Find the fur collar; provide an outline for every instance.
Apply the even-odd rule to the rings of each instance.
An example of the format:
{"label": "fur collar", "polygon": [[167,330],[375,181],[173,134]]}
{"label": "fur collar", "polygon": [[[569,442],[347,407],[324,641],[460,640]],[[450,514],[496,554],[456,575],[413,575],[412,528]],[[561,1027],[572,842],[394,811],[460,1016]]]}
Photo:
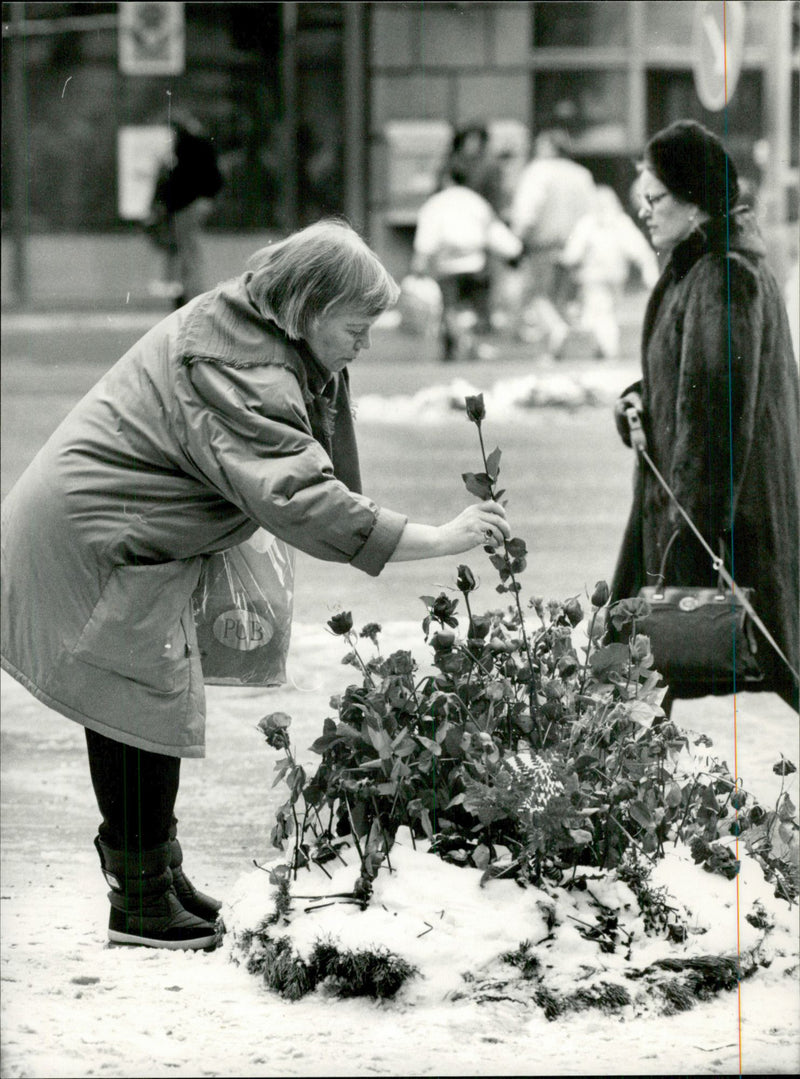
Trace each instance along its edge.
{"label": "fur collar", "polygon": [[765,250],[752,211],[744,209],[732,212],[727,218],[712,218],[695,230],[673,250],[669,264],[673,279],[681,280],[702,256],[710,254],[724,257],[731,253],[738,253],[754,259],[764,258]]}

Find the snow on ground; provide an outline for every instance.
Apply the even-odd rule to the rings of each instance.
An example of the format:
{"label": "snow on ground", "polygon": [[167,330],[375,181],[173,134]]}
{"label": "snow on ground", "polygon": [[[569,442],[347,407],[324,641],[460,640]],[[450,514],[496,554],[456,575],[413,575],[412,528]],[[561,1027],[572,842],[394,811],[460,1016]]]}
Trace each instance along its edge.
{"label": "snow on ground", "polygon": [[450,417],[464,417],[464,397],[483,392],[488,415],[495,421],[519,417],[540,407],[553,407],[571,410],[587,406],[611,405],[624,385],[631,380],[631,364],[604,364],[595,366],[550,364],[539,360],[536,372],[515,377],[496,379],[489,390],[480,391],[469,379],[459,377],[422,388],[414,394],[394,395],[363,394],[357,398],[357,412],[359,420],[387,423],[421,423],[440,422]]}
{"label": "snow on ground", "polygon": [[[434,956],[429,979],[410,984],[407,995],[392,1003],[333,999],[319,993],[289,1004],[231,960],[230,941],[211,955],[107,947],[104,939],[108,902],[91,841],[96,823],[80,728],[36,703],[18,684],[2,675],[3,775],[1,1070],[7,1079],[106,1076],[157,1078],[168,1076],[571,1075],[794,1074],[800,1066],[800,989],[781,972],[797,960],[796,910],[787,912],[783,940],[795,929],[790,953],[731,992],[673,1017],[587,1012],[548,1022],[541,1010],[506,1002],[444,999],[462,964],[453,958],[454,937],[443,950],[441,926],[413,942]],[[267,837],[278,793],[271,790],[274,755],[253,728],[263,713],[280,709],[293,715],[292,736],[301,760],[329,712],[328,698],[353,679],[353,670],[341,667],[342,644],[318,627],[295,626],[289,686],[272,691],[210,687],[208,695],[208,758],[185,763],[178,811],[190,875],[198,886],[231,902],[258,878],[268,903],[268,879],[251,865],[271,858]],[[735,749],[745,785],[763,799],[776,797],[778,786],[770,768],[780,753],[797,753],[797,719],[776,697],[739,694],[734,713],[733,698],[677,703],[674,719],[712,736],[719,756],[732,764]],[[472,964],[519,931],[494,883],[475,913],[463,914],[456,949]],[[692,876],[697,917],[707,917],[712,889],[727,888],[727,906],[715,903],[717,944],[735,951],[740,923],[729,882],[720,877]],[[384,649],[406,647],[425,658],[418,622],[384,626]],[[469,876],[431,860],[439,889],[453,872],[460,891],[446,906],[468,912]],[[425,919],[435,926],[443,902]]]}
{"label": "snow on ground", "polygon": [[[413,846],[409,836],[401,833],[390,855],[392,873],[383,868],[376,877],[374,893],[366,911],[332,898],[351,891],[359,872],[353,856],[348,866],[328,864],[329,876],[316,867],[299,873],[291,887],[294,903],[287,925],[277,925],[269,936],[287,938],[301,959],[308,960],[317,942],[332,942],[342,951],[389,950],[419,970],[419,976],[402,988],[400,1000],[419,1005],[435,1005],[469,991],[463,975],[515,979],[511,967],[498,961],[504,953],[515,951],[523,941],[547,941],[534,950],[541,962],[547,988],[561,995],[602,981],[628,987],[635,1002],[626,1016],[659,1010],[625,975],[665,959],[744,954],[760,945],[770,967],[760,980],[778,988],[797,975],[796,918],[787,903],[777,903],[756,862],[744,856],[738,882],[708,874],[694,863],[686,847],[668,851],[654,883],[666,886],[678,907],[690,913],[688,940],[680,946],[645,934],[632,892],[624,885],[588,866],[577,875],[588,875],[587,890],[522,889],[512,880],[493,880],[480,887],[481,871],[453,866]],[[254,931],[272,911],[271,889],[263,871],[257,869],[239,879],[224,910],[225,924],[235,941],[247,930]],[[579,932],[579,925],[593,925],[597,909],[594,900],[613,910],[622,909],[617,950],[605,953]],[[743,916],[758,902],[776,916],[776,925],[768,935],[740,916],[735,941],[730,931],[737,922],[737,902]],[[552,940],[548,923],[553,918]]]}

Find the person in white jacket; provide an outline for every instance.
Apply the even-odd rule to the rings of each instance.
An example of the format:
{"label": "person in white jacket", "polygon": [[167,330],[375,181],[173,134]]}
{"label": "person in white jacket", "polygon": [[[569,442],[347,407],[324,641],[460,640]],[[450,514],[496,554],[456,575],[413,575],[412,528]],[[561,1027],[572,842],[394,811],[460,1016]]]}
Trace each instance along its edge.
{"label": "person in white jacket", "polygon": [[632,268],[638,269],[644,286],[650,291],[659,277],[657,258],[644,235],[625,212],[618,197],[612,188],[602,185],[597,187],[593,210],[578,219],[568,239],[561,257],[562,264],[573,272],[578,287],[576,327],[592,334],[599,358],[614,359],[619,355],[620,333],[617,311],[619,300]]}
{"label": "person in white jacket", "polygon": [[520,174],[509,213],[510,228],[524,241],[525,252],[520,293],[517,303],[516,335],[527,342],[540,344],[556,358],[563,348],[569,328],[564,316],[560,277],[560,258],[565,244],[576,221],[592,208],[595,186],[592,173],[569,156],[569,136],[561,130],[543,130],[535,138],[533,157]]}
{"label": "person in white jacket", "polygon": [[446,362],[461,358],[472,359],[480,357],[482,351],[475,341],[474,335],[490,332],[491,327],[492,257],[512,262],[521,256],[524,246],[505,224],[485,198],[467,186],[460,169],[456,166],[451,173],[452,183],[431,196],[420,209],[416,225],[412,271],[417,274],[428,274],[436,280],[442,292],[441,343],[441,360]]}

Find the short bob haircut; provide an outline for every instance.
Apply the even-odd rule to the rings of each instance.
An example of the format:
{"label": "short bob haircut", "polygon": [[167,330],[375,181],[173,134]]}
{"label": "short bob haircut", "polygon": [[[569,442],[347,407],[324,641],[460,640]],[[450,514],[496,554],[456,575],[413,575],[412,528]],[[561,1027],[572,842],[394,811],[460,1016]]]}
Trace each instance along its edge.
{"label": "short bob haircut", "polygon": [[304,338],[319,317],[337,307],[351,307],[366,318],[374,318],[397,303],[401,290],[374,253],[354,230],[343,220],[329,218],[297,231],[285,239],[260,249],[247,262],[249,292],[264,315],[273,319],[290,338],[295,340]]}

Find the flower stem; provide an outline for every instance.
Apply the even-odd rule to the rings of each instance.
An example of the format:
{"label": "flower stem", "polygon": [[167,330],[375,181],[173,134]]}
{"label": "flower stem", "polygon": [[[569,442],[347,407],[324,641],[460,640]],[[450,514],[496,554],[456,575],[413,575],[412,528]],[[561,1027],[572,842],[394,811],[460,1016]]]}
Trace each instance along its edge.
{"label": "flower stem", "polygon": [[357,639],[352,632],[347,634],[347,640],[352,649],[355,658],[364,677],[368,682],[370,688],[375,688],[375,684],[371,674],[360,655],[357,645]]}
{"label": "flower stem", "polygon": [[[511,566],[512,560],[510,556],[506,539],[503,537],[502,541],[505,561],[511,582],[514,599],[519,619],[520,631],[528,663],[530,677],[529,684],[529,707],[531,718],[540,735],[538,716],[538,703],[536,697],[536,683],[533,665],[533,657],[527,633],[519,595],[519,587]],[[478,425],[479,440],[484,469],[488,479],[490,498],[495,501],[494,481],[488,472],[488,464],[481,427]]]}

